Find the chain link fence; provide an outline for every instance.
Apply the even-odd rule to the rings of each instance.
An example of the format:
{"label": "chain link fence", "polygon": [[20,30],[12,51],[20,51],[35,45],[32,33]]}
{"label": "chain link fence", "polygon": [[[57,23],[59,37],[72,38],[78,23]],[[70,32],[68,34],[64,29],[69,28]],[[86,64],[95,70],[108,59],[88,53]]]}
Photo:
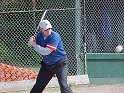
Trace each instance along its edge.
{"label": "chain link fence", "polygon": [[[32,49],[27,45],[28,38],[33,35],[34,35],[35,32],[41,17],[43,14],[44,10],[48,9],[47,14],[46,14],[44,19],[46,19],[50,20],[50,21],[53,26],[53,30],[59,33],[62,37],[63,43],[69,59],[70,60],[69,65],[69,75],[72,75],[77,74],[77,61],[76,54],[77,52],[79,56],[79,49],[82,49],[78,46],[82,44],[83,44],[81,37],[82,33],[83,35],[82,22],[84,20],[81,20],[83,16],[81,16],[81,12],[80,2],[75,2],[74,0],[68,1],[61,0],[57,1],[57,0],[52,1],[46,0],[26,0],[28,1],[22,0],[5,0],[1,1],[1,9],[0,13],[1,25],[2,36],[1,41],[1,50],[2,48],[1,55],[1,62],[16,66],[24,67],[25,68],[38,70],[36,69],[39,68],[40,64],[41,56]],[[77,3],[76,5],[75,7],[75,3]],[[75,32],[78,31],[79,33]]]}
{"label": "chain link fence", "polygon": [[[86,8],[87,26],[87,52],[96,53],[114,53],[115,47],[118,45],[122,45],[124,46],[124,13],[124,0],[111,0],[107,1],[105,0],[97,1],[88,0],[86,3]],[[122,52],[124,52],[123,50]]]}
{"label": "chain link fence", "polygon": [[[80,59],[80,55],[83,51],[83,38],[84,34],[83,25],[84,21],[83,10],[83,0],[1,0],[0,3],[0,21],[1,37],[0,44],[1,52],[0,50],[1,56],[0,60],[2,63],[6,63],[14,66],[18,66],[30,69],[33,69],[37,71],[40,65],[41,56],[32,49],[27,45],[28,38],[34,34],[38,25],[40,19],[45,9],[49,11],[46,14],[44,19],[48,19],[51,23],[53,26],[53,30],[59,33],[62,37],[62,38],[67,55],[69,59],[69,75],[82,74],[83,74],[83,63],[81,66],[82,59]],[[101,0],[102,1],[92,0],[86,0],[86,34],[87,52],[90,53],[114,53],[114,50],[117,45],[120,44],[124,46],[124,1],[122,0],[116,0],[118,1],[112,0],[107,1]]]}

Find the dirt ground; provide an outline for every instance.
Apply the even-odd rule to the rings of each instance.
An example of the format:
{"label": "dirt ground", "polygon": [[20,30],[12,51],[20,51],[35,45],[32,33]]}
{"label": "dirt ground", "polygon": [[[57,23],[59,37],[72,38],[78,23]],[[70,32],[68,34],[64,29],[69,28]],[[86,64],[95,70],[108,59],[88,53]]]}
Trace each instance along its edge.
{"label": "dirt ground", "polygon": [[[71,87],[74,93],[124,93],[124,84],[115,84],[113,85],[85,85],[73,86]],[[60,92],[59,88],[46,88],[43,93],[60,93]],[[22,91],[4,92],[5,93],[29,93],[29,91],[26,91],[22,90]]]}
{"label": "dirt ground", "polygon": [[[73,92],[76,93],[124,93],[124,85],[100,85],[98,86],[84,86],[72,87]],[[59,89],[57,90],[47,90],[42,93],[60,93]]]}

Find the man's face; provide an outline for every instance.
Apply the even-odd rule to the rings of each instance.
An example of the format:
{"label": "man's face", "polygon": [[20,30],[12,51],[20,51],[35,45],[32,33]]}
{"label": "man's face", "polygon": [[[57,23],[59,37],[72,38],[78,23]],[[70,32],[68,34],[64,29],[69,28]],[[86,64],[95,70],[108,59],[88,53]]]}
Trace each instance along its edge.
{"label": "man's face", "polygon": [[49,36],[51,33],[51,29],[43,30],[45,29],[40,29],[40,31],[42,31],[45,37]]}

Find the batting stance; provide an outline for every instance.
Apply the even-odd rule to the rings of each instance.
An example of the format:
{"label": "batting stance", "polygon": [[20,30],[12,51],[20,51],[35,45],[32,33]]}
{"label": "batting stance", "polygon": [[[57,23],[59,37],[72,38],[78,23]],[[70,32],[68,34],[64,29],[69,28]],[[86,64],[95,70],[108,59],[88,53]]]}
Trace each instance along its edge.
{"label": "batting stance", "polygon": [[44,20],[40,22],[40,31],[36,37],[35,39],[33,36],[29,38],[28,44],[32,47],[34,48],[34,50],[42,55],[43,55],[43,60],[41,62],[41,67],[39,73],[37,77],[36,82],[32,89],[31,89],[30,93],[42,93],[42,92],[48,83],[52,78],[54,75],[55,73],[58,80],[60,87],[61,93],[73,93],[69,86],[68,87],[67,80],[67,70],[68,62],[65,50],[64,50],[60,35],[59,34],[55,32],[51,29],[52,27],[51,23],[47,20]]}

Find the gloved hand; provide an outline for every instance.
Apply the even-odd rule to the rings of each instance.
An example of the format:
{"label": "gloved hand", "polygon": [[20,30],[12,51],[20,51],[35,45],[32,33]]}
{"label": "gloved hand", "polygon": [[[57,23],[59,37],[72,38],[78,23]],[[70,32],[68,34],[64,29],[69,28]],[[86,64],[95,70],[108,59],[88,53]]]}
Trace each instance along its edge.
{"label": "gloved hand", "polygon": [[34,36],[32,36],[29,38],[28,45],[34,48],[34,46],[35,48],[37,44],[36,44]]}

